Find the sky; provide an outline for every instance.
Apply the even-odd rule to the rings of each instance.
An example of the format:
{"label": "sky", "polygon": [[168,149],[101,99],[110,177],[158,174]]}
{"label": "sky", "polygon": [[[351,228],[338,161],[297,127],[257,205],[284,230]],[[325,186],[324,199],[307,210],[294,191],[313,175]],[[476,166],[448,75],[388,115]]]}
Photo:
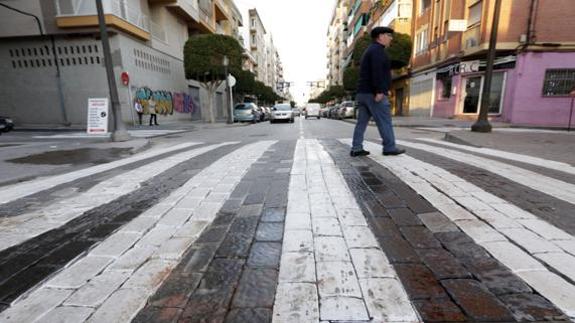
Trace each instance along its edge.
{"label": "sky", "polygon": [[272,34],[274,44],[278,50],[284,69],[284,78],[286,82],[294,82],[291,92],[296,102],[303,103],[307,101],[310,89],[306,82],[324,80],[327,75],[327,33],[336,0],[233,0],[242,13],[244,25],[243,29],[245,41],[249,39],[246,35],[249,31],[249,22],[248,9],[256,8],[267,32]]}

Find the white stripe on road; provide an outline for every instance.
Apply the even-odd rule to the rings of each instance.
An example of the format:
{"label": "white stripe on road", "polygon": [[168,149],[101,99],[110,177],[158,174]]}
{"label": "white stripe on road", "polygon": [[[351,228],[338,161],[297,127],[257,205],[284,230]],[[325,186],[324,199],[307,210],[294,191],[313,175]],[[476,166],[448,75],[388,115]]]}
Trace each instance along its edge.
{"label": "white stripe on road", "polygon": [[466,145],[462,145],[440,140],[427,138],[416,138],[419,140],[441,145],[460,149],[509,160],[516,161],[528,164],[547,168],[571,174],[575,174],[575,167],[572,166],[566,163],[520,154],[494,149],[479,147],[474,147]]}
{"label": "white stripe on road", "polygon": [[[83,317],[82,321],[90,315],[88,322],[130,322],[176,265],[188,248],[214,219],[217,213],[245,174],[249,169],[276,141],[261,141],[241,148],[223,157],[199,173],[161,202],[138,217],[94,248],[84,257],[67,267],[30,294],[15,301],[12,307],[0,314],[0,322],[29,322],[54,316],[56,311],[68,317],[59,317],[62,322],[72,318]],[[47,304],[34,311],[29,311],[28,304]],[[67,291],[56,299],[45,299],[58,291]]]}
{"label": "white stripe on road", "polygon": [[201,144],[199,143],[184,143],[170,147],[151,150],[137,155],[112,162],[95,166],[64,174],[45,178],[41,178],[17,184],[7,186],[0,189],[0,205],[10,202],[23,197],[27,196],[55,187],[55,186],[71,182],[75,180],[103,172],[152,157]]}
{"label": "white stripe on road", "polygon": [[356,201],[339,170],[329,155],[316,140],[298,140],[291,175],[278,287],[274,307],[273,322],[286,322],[351,321],[399,322],[416,322],[420,321],[397,276],[370,229]]}
{"label": "white stripe on road", "polygon": [[[571,317],[575,317],[575,286],[570,282],[548,270],[540,261],[545,263],[567,277],[574,278],[571,265],[575,262],[575,254],[569,254],[567,249],[561,250],[566,241],[575,242],[571,235],[538,219],[533,215],[487,192],[440,168],[408,156],[386,157],[374,154],[369,157],[387,168],[449,218],[463,231],[526,282]],[[380,145],[368,142],[366,146],[376,151],[381,149]],[[350,140],[342,140],[346,144],[350,145]],[[548,280],[551,285],[545,285]]]}
{"label": "white stripe on road", "polygon": [[460,162],[471,165],[478,168],[484,169],[500,176],[504,177],[513,181],[570,203],[575,204],[575,185],[533,172],[525,169],[489,159],[444,148],[424,144],[420,144],[399,140],[398,139],[397,143],[407,147],[418,149]]}
{"label": "white stripe on road", "polygon": [[103,181],[86,191],[48,206],[40,210],[12,217],[0,219],[0,251],[19,244],[46,232],[64,225],[88,211],[99,206],[110,202],[121,196],[128,194],[140,188],[142,183],[159,174],[185,161],[215,149],[236,142],[229,142],[204,147],[173,155]]}

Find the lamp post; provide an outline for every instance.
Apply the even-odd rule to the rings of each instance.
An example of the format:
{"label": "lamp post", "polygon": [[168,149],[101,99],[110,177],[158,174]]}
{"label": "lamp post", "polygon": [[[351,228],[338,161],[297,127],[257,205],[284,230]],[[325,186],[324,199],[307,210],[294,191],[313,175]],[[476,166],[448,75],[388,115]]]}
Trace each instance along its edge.
{"label": "lamp post", "polygon": [[228,110],[228,114],[227,123],[229,124],[233,124],[233,113],[229,92],[230,91],[229,84],[229,80],[228,71],[229,61],[228,57],[224,54],[222,63],[224,68],[225,81],[226,97],[226,102]]}
{"label": "lamp post", "polygon": [[495,7],[493,20],[488,52],[486,69],[485,73],[480,110],[477,121],[472,125],[471,130],[475,132],[487,133],[492,131],[492,127],[488,120],[492,79],[494,66],[494,62],[496,54],[497,35],[500,15],[501,7],[501,0],[495,0]]}
{"label": "lamp post", "polygon": [[107,28],[105,21],[102,0],[95,0],[96,4],[100,34],[102,42],[104,56],[104,60],[106,69],[109,91],[112,109],[111,112],[113,119],[112,128],[113,128],[111,137],[112,141],[126,141],[131,139],[121,119],[121,112],[113,67],[110,46],[108,37]]}

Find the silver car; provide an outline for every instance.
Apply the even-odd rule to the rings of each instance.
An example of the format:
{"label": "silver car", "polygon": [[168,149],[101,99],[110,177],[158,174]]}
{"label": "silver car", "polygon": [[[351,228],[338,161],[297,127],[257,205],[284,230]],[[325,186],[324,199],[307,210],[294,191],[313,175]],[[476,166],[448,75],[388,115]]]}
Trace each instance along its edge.
{"label": "silver car", "polygon": [[294,122],[294,114],[293,112],[290,104],[278,104],[274,106],[271,108],[270,123],[274,123],[278,121],[286,121],[292,123]]}
{"label": "silver car", "polygon": [[355,116],[355,102],[353,101],[345,101],[341,103],[340,108],[341,106],[340,117],[341,119],[352,118],[356,117]]}

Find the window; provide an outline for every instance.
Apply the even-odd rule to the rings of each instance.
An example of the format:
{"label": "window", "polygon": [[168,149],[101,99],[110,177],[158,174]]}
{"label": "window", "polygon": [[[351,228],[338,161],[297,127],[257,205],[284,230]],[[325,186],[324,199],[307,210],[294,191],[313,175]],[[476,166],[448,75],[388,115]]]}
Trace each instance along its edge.
{"label": "window", "polygon": [[446,76],[440,79],[442,86],[441,98],[446,99],[451,97],[452,83],[452,77],[448,76]]}
{"label": "window", "polygon": [[417,34],[416,45],[416,54],[420,54],[425,51],[427,50],[428,40],[428,29],[423,30]]}
{"label": "window", "polygon": [[430,8],[431,4],[431,0],[420,0],[420,7],[419,5],[420,11],[420,15],[424,13],[426,10]]}
{"label": "window", "polygon": [[251,27],[254,28],[255,28],[255,18],[252,18],[251,21]]}
{"label": "window", "polygon": [[474,25],[480,22],[481,21],[482,11],[482,1],[480,1],[469,7],[468,21],[467,26],[469,27]]}
{"label": "window", "polygon": [[567,96],[571,89],[575,88],[575,69],[548,69],[545,74],[545,78],[543,86],[543,96]]}
{"label": "window", "polygon": [[256,43],[256,38],[255,34],[250,35],[252,36],[252,37],[251,41],[253,46],[254,46],[258,45]]}

